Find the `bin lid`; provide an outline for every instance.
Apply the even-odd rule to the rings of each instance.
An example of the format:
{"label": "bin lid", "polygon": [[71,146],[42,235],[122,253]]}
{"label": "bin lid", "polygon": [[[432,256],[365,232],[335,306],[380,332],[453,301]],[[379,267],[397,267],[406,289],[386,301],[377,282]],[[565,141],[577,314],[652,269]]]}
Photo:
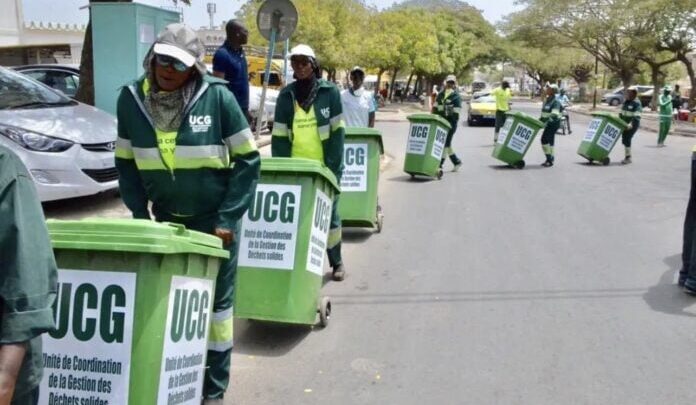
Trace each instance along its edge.
{"label": "bin lid", "polygon": [[627,123],[625,122],[620,118],[616,115],[607,112],[599,111],[598,112],[594,112],[593,111],[592,116],[606,119],[610,121],[615,125],[619,127],[621,130],[625,130],[627,126]]}
{"label": "bin lid", "polygon": [[166,254],[193,253],[222,258],[229,259],[229,252],[223,249],[222,240],[215,236],[187,229],[182,224],[166,223],[159,223],[151,220],[135,219],[121,219],[89,218],[81,220],[48,220],[47,224],[53,247],[57,249],[91,250],[98,251],[113,251]]}
{"label": "bin lid", "polygon": [[335,193],[341,193],[335,176],[326,166],[315,160],[310,159],[296,158],[263,157],[261,160],[261,171],[269,173],[285,172],[286,173],[307,173],[320,176],[334,188]]}
{"label": "bin lid", "polygon": [[523,112],[517,111],[508,111],[505,115],[513,116],[529,125],[533,126],[537,130],[545,127],[545,124],[536,118],[530,115]]}
{"label": "bin lid", "polygon": [[420,113],[418,114],[414,114],[407,116],[407,119],[412,122],[415,121],[435,121],[444,126],[448,129],[451,129],[451,124],[446,120],[439,115],[431,114]]}
{"label": "bin lid", "polygon": [[358,137],[375,138],[379,145],[380,149],[380,154],[384,154],[384,148],[382,139],[382,135],[380,131],[373,128],[357,127],[345,127],[345,133],[346,137]]}

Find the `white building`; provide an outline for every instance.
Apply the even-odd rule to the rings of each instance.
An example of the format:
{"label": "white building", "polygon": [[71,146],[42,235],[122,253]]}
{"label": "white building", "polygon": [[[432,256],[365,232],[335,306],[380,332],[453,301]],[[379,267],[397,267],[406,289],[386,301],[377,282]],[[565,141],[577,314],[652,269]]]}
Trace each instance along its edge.
{"label": "white building", "polygon": [[0,65],[9,66],[36,63],[79,63],[80,61],[86,26],[82,25],[73,25],[48,22],[25,22],[22,5],[22,0],[2,0],[3,9],[0,15]]}

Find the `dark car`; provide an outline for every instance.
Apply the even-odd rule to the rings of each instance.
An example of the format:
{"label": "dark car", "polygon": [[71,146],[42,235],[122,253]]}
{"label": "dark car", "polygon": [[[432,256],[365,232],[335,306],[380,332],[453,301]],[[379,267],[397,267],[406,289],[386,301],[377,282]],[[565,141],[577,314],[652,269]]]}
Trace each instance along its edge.
{"label": "dark car", "polygon": [[60,91],[69,97],[74,98],[76,94],[80,79],[79,65],[75,64],[37,64],[35,65],[29,65],[12,67],[13,70],[20,72],[52,88]]}

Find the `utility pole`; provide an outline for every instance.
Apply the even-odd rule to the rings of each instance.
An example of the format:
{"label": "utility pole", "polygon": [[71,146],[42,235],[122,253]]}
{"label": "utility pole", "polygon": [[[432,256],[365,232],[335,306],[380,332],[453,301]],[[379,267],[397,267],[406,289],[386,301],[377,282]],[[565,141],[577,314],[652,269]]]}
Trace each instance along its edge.
{"label": "utility pole", "polygon": [[596,109],[597,99],[597,93],[598,65],[598,56],[599,44],[599,40],[598,38],[596,43],[595,60],[595,73],[594,71],[595,82],[593,98],[593,110]]}
{"label": "utility pole", "polygon": [[215,28],[214,25],[214,15],[216,12],[216,3],[207,3],[207,11],[209,15],[210,19],[209,27],[211,31]]}

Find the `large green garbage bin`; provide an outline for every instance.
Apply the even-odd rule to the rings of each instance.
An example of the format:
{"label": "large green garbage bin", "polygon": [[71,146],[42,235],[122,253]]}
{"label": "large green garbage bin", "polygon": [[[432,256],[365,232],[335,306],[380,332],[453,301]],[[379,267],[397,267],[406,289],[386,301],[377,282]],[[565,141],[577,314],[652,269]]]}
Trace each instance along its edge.
{"label": "large green garbage bin", "polygon": [[250,209],[244,217],[239,237],[240,245],[235,298],[235,317],[283,323],[311,325],[315,324],[318,310],[320,315],[320,322],[325,325],[330,314],[330,303],[327,297],[320,300],[325,254],[331,217],[333,197],[340,191],[335,176],[325,167],[315,160],[284,158],[263,158],[261,166],[261,178]]}
{"label": "large green garbage bin", "polygon": [[545,124],[529,115],[521,112],[506,112],[507,118],[504,125],[501,129],[495,146],[492,155],[493,157],[519,169],[524,168],[525,164],[524,157],[529,149],[539,131],[544,128]]}
{"label": "large green garbage bin", "polygon": [[384,151],[381,133],[377,130],[370,128],[345,128],[344,163],[345,167],[341,181],[341,196],[339,202],[339,212],[343,227],[372,227],[381,232],[383,217],[378,200],[378,189],[380,165],[380,157]]}
{"label": "large green garbage bin", "polygon": [[581,156],[585,158],[591,163],[597,161],[605,165],[609,165],[610,161],[609,154],[628,125],[617,116],[604,112],[596,112],[592,114],[593,118],[579,146],[577,153]]}
{"label": "large green garbage bin", "polygon": [[407,117],[410,123],[409,133],[406,154],[404,165],[404,171],[409,174],[413,178],[418,175],[441,179],[443,173],[440,167],[440,163],[443,156],[447,135],[452,126],[443,118],[433,114],[414,114]]}
{"label": "large green garbage bin", "polygon": [[126,404],[135,405],[172,404],[200,404],[215,283],[220,261],[229,257],[218,237],[187,230],[184,226],[143,220],[116,220],[97,219],[77,221],[47,221],[59,270],[59,287],[54,310],[57,328],[44,337],[43,355],[44,375],[40,389],[40,404]]}

